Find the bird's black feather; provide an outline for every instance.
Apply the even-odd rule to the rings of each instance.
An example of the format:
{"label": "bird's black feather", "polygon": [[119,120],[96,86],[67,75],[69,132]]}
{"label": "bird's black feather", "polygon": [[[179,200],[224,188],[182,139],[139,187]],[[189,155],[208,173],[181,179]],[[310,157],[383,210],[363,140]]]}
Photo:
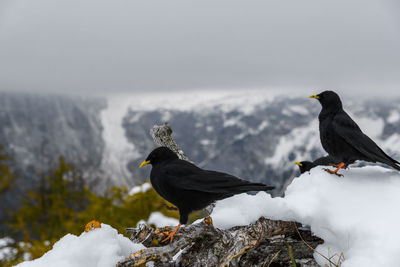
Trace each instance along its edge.
{"label": "bird's black feather", "polygon": [[152,151],[147,159],[153,165],[150,177],[151,182],[155,190],[165,199],[177,206],[180,212],[180,223],[186,224],[189,213],[195,210],[203,209],[215,201],[219,200],[241,193],[252,191],[266,191],[274,188],[265,185],[261,183],[254,183],[246,181],[225,173],[201,169],[193,164],[183,160],[178,159],[174,153],[167,148],[161,147]]}
{"label": "bird's black feather", "polygon": [[308,161],[301,161],[299,166],[300,172],[301,174],[305,172],[309,171],[313,168],[317,166],[328,166],[333,164],[337,164],[341,163],[339,162],[332,157],[328,155],[327,156],[321,157],[313,161],[314,162]]}
{"label": "bird's black feather", "polygon": [[343,109],[341,101],[338,95],[332,91],[326,91],[316,96],[322,105],[322,109],[319,115],[319,119],[320,137],[323,148],[328,152],[330,156],[336,160],[344,163],[347,165],[352,163],[357,160],[361,160],[371,162],[379,162],[384,163],[400,171],[400,163],[389,156],[371,139],[362,132],[360,128]]}

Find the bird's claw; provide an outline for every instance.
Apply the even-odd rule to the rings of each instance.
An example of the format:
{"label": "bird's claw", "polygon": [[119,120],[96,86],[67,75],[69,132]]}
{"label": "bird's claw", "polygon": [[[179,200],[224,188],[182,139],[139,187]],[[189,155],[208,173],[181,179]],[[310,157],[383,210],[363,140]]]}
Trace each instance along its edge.
{"label": "bird's claw", "polygon": [[167,242],[165,241],[170,240],[169,243],[171,243],[172,242],[174,237],[182,235],[173,231],[171,232],[163,232],[163,234],[168,235],[166,238],[161,241],[163,242]]}
{"label": "bird's claw", "polygon": [[343,177],[343,175],[338,173],[336,172],[338,171],[333,171],[329,169],[325,168],[323,170],[331,174],[334,174],[338,176],[339,177]]}
{"label": "bird's claw", "polygon": [[[173,231],[168,230],[162,233],[167,235],[167,237],[160,242],[167,242],[165,241],[170,240],[169,244],[170,243],[172,242],[174,237],[177,236],[182,235],[176,233],[179,229],[181,225],[180,223]],[[171,232],[166,232],[169,231]],[[166,229],[168,229],[167,227]]]}

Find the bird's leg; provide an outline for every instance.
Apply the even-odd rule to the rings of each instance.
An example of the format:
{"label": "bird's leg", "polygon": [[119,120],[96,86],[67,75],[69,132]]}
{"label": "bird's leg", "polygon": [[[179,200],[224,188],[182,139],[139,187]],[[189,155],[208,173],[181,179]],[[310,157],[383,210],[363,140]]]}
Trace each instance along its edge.
{"label": "bird's leg", "polygon": [[338,164],[330,163],[329,165],[336,168],[340,168],[339,167],[340,164],[344,164],[344,166],[340,167],[345,169],[349,166],[347,165],[342,162],[343,163]]}
{"label": "bird's leg", "polygon": [[181,225],[180,223],[174,230],[168,233],[169,232],[165,232],[163,233],[168,235],[166,239],[165,237],[164,241],[163,239],[162,242],[166,242],[169,238],[170,239],[170,243],[173,241],[173,237],[181,235],[182,234],[178,234],[175,232],[177,232]]}
{"label": "bird's leg", "polygon": [[341,168],[345,167],[345,164],[346,163],[342,162],[337,165],[335,166],[336,165],[332,165],[338,168],[337,169],[333,171],[329,169],[323,169],[326,171],[332,174],[334,174],[338,176],[344,176],[342,175],[337,173]]}

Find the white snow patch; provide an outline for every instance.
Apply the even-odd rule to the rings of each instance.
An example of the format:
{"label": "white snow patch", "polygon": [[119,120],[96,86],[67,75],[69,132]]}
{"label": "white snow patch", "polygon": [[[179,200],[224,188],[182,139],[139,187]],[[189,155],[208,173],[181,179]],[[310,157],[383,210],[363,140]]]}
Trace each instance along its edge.
{"label": "white snow patch", "polygon": [[269,123],[268,121],[262,121],[256,129],[253,129],[251,128],[248,130],[249,134],[254,135],[256,135],[262,132],[264,129],[268,127]]}
{"label": "white snow patch", "polygon": [[[288,186],[284,198],[271,198],[266,192],[260,192],[255,195],[242,194],[217,202],[211,215],[215,226],[221,228],[228,228],[239,225],[246,225],[255,221],[261,216],[273,219],[296,221],[311,226],[311,230],[326,242],[317,247],[317,251],[325,255],[330,255],[343,253],[345,258],[341,267],[398,266],[398,253],[400,249],[400,229],[397,224],[400,219],[400,213],[396,212],[400,201],[400,174],[395,171],[376,166],[359,167],[341,171],[344,177],[338,177],[328,174],[319,167],[312,169],[311,173],[306,173],[297,178]],[[328,263],[317,254],[313,254],[321,266]]]}
{"label": "white snow patch", "polygon": [[387,116],[387,120],[388,122],[393,124],[399,121],[400,119],[400,113],[396,110],[392,110],[388,117]]}
{"label": "white snow patch", "polygon": [[215,141],[207,139],[202,139],[201,141],[200,139],[200,144],[204,146],[206,146],[210,145],[215,144]]}
{"label": "white snow patch", "polygon": [[132,184],[131,174],[127,168],[128,162],[141,156],[138,152],[133,144],[129,142],[125,134],[125,131],[122,125],[123,121],[123,118],[128,111],[130,101],[121,97],[110,97],[108,100],[108,107],[101,112],[101,120],[103,128],[102,134],[105,147],[101,165],[102,169],[108,176],[112,180],[114,185]]}
{"label": "white snow patch", "polygon": [[159,212],[154,212],[152,213],[151,213],[147,221],[149,224],[153,224],[158,228],[168,226],[175,226],[179,224],[179,222],[177,219],[168,217]]}
{"label": "white snow patch", "polygon": [[[276,147],[273,155],[269,157],[264,160],[265,164],[273,165],[280,168],[284,167],[289,164],[293,165],[291,161],[288,161],[288,156],[292,153],[296,153],[295,158],[307,159],[311,158],[310,151],[316,147],[320,147],[320,143],[318,127],[319,120],[315,119],[305,126],[296,128],[286,135],[282,136],[279,140],[279,142]],[[301,150],[305,148],[305,151]]]}
{"label": "white snow patch", "polygon": [[146,182],[141,185],[136,186],[132,188],[129,192],[129,195],[133,195],[138,193],[141,192],[146,192],[152,188],[152,185],[150,183]]}
{"label": "white snow patch", "polygon": [[2,237],[4,238],[0,238],[0,261],[7,261],[13,259],[14,257],[17,253],[18,252],[16,248],[10,246],[14,241],[12,238],[8,237]]}
{"label": "white snow patch", "polygon": [[382,118],[364,117],[351,116],[356,122],[359,126],[362,131],[371,138],[374,139],[379,138],[382,134],[384,129],[385,123]]}
{"label": "white snow patch", "polygon": [[172,110],[187,111],[191,110],[198,111],[205,111],[214,109],[218,109],[225,112],[236,110],[244,114],[248,114],[252,112],[261,105],[265,104],[265,102],[271,101],[276,97],[284,94],[285,88],[276,88],[274,89],[249,89],[244,92],[240,91],[225,90],[221,89],[213,90],[190,91],[184,92],[179,91],[159,92],[152,92],[129,94],[125,94],[113,95],[108,98],[113,99],[118,99],[122,106],[128,106],[130,110],[135,111],[168,110]]}
{"label": "white snow patch", "polygon": [[241,124],[240,123],[241,116],[236,116],[238,117],[232,117],[228,119],[224,120],[223,125],[223,127],[229,127],[237,125]]}
{"label": "white snow patch", "polygon": [[306,115],[310,113],[309,112],[305,107],[298,105],[294,105],[292,106],[291,106],[282,110],[282,114],[283,114],[287,116],[292,116],[294,114]]}
{"label": "white snow patch", "polygon": [[[400,134],[394,134],[380,142],[383,142],[382,148],[387,152],[390,151],[393,153],[391,153],[387,153],[391,156],[395,156],[393,154],[400,153]],[[400,159],[396,158],[394,158],[398,160]],[[400,156],[399,154],[398,156]],[[387,150],[389,151],[386,151]]]}
{"label": "white snow patch", "polygon": [[110,267],[115,266],[117,262],[137,251],[146,248],[141,244],[137,244],[120,234],[110,226],[102,223],[102,227],[89,232],[85,232],[78,236],[71,234],[66,235],[54,244],[53,248],[41,257],[35,260],[24,262],[18,265],[20,267],[41,267],[46,266],[69,267]]}
{"label": "white snow patch", "polygon": [[309,114],[309,112],[304,106],[296,105],[292,105],[294,106],[290,106],[290,110],[294,112],[295,113],[302,114],[300,115],[305,115]]}

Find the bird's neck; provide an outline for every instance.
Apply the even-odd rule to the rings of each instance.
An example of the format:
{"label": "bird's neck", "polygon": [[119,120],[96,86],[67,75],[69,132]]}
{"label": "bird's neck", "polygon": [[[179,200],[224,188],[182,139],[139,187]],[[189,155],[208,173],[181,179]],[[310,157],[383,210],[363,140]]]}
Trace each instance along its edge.
{"label": "bird's neck", "polygon": [[335,114],[336,114],[342,110],[342,108],[340,107],[323,107],[320,112],[319,117],[320,120],[326,118],[335,116]]}

